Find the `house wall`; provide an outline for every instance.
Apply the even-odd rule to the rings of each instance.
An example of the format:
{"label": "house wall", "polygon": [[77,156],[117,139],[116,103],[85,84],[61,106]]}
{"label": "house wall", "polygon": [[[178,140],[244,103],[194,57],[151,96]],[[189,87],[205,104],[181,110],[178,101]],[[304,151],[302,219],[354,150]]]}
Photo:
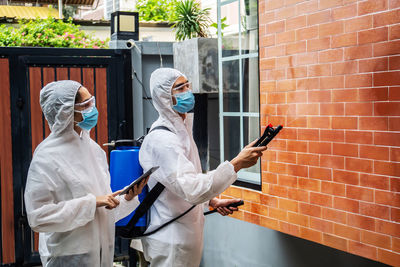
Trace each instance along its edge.
{"label": "house wall", "polygon": [[221,196],[243,198],[246,205],[233,217],[330,247],[391,265],[400,265],[400,63],[400,0],[370,0],[366,1],[348,0],[260,0],[259,5],[260,101],[261,126],[271,122],[275,125],[281,124],[285,127],[262,158],[262,192],[250,190],[232,186]]}

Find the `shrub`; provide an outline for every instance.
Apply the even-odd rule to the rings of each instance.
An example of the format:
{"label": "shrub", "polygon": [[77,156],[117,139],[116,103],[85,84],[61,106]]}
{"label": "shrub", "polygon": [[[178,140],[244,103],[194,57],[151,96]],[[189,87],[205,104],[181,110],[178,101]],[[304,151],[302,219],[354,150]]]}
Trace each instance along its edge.
{"label": "shrub", "polygon": [[0,46],[19,46],[42,47],[58,47],[81,48],[108,48],[108,40],[103,41],[97,38],[93,38],[88,34],[80,30],[80,26],[72,23],[72,18],[68,19],[66,22],[52,18],[45,19],[23,20],[19,21],[20,28],[8,27],[4,25],[0,25]]}
{"label": "shrub", "polygon": [[176,15],[176,6],[179,0],[137,0],[136,5],[136,10],[139,14],[139,20],[146,21],[167,21],[171,22],[175,21]]}

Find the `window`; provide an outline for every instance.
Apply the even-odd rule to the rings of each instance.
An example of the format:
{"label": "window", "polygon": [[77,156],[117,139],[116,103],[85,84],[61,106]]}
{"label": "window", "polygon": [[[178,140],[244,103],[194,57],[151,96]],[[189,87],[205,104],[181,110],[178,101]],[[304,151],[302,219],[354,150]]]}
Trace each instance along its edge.
{"label": "window", "polygon": [[[220,143],[220,160],[231,159],[238,154],[245,145],[259,136],[260,129],[259,116],[259,71],[258,48],[258,0],[217,0],[218,40],[218,51],[219,89],[219,105],[220,115],[219,119]],[[242,169],[239,173],[238,184],[243,184],[253,188],[261,189],[260,161],[256,165],[247,169]]]}

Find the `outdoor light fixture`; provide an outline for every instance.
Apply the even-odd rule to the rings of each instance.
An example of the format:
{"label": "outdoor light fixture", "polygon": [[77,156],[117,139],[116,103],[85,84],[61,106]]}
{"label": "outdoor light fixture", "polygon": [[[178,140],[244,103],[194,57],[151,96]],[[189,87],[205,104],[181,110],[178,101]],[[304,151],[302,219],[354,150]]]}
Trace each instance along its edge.
{"label": "outdoor light fixture", "polygon": [[138,12],[133,12],[117,11],[112,13],[111,14],[111,40],[135,40],[135,41],[139,40],[139,16]]}

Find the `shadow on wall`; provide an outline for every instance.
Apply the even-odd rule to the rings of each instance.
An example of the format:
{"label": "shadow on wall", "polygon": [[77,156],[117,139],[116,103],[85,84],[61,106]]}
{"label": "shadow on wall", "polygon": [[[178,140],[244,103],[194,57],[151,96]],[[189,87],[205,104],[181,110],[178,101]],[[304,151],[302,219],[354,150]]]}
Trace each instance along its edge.
{"label": "shadow on wall", "polygon": [[319,244],[256,225],[238,220],[228,217],[223,217],[216,214],[206,218],[203,257],[200,267],[212,267],[216,266],[221,267],[240,267],[244,266],[255,267],[318,267],[322,266],[327,267],[335,267],[339,266],[344,267],[354,267],[358,266],[367,267],[382,267],[387,265]]}

